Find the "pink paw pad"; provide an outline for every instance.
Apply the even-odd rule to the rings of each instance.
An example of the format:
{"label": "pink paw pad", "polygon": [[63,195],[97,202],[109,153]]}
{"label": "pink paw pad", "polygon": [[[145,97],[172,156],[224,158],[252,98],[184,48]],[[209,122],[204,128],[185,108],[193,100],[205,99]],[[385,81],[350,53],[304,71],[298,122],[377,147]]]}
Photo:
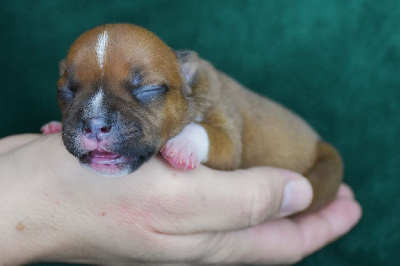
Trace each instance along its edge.
{"label": "pink paw pad", "polygon": [[190,170],[196,169],[200,164],[207,161],[209,145],[208,135],[205,129],[201,125],[194,123],[185,126],[181,132],[172,139],[168,140],[161,152],[162,155],[173,167],[181,169]]}
{"label": "pink paw pad", "polygon": [[178,144],[180,143],[169,143],[161,152],[161,153],[166,160],[174,167],[180,169],[188,170],[192,170],[198,167],[199,163],[197,156],[190,151],[190,147],[183,147]]}
{"label": "pink paw pad", "polygon": [[41,130],[42,134],[47,135],[61,132],[62,130],[62,126],[61,122],[53,121],[42,126],[40,130]]}

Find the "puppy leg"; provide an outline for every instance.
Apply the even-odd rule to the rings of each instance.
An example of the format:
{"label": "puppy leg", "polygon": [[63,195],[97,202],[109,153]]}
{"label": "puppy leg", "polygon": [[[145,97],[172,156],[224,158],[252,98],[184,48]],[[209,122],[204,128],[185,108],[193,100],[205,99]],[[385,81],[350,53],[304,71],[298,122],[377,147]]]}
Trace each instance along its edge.
{"label": "puppy leg", "polygon": [[177,136],[167,141],[166,145],[161,151],[161,153],[166,160],[174,167],[187,170],[191,170],[197,168],[201,162],[214,169],[232,170],[239,167],[240,161],[240,147],[234,147],[231,137],[221,128],[204,123],[191,123],[184,128]]}
{"label": "puppy leg", "polygon": [[313,200],[309,208],[301,213],[307,212],[311,212],[319,209],[323,207],[332,201],[336,196],[339,187],[342,180],[343,172],[343,164],[339,155],[337,151],[333,147],[326,143],[321,141],[317,145],[317,157],[316,161],[314,165],[305,175],[310,182],[313,188],[314,195]]}
{"label": "puppy leg", "polygon": [[206,130],[208,134],[209,138],[210,146],[208,155],[208,159],[205,165],[212,168],[222,170],[232,170],[240,168],[241,159],[242,145],[240,135],[238,131],[225,129],[221,126],[228,126],[224,125],[217,126],[212,124],[204,123],[202,125]]}
{"label": "puppy leg", "polygon": [[41,130],[42,134],[47,135],[61,132],[62,130],[62,126],[61,122],[56,121],[52,121],[42,126],[40,130]]}

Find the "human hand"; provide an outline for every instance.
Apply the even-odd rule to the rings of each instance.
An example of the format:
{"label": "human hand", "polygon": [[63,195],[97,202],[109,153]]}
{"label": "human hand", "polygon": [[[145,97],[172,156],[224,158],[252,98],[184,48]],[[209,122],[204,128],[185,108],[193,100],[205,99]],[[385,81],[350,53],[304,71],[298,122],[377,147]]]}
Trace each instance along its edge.
{"label": "human hand", "polygon": [[335,201],[319,212],[295,218],[277,218],[306,208],[311,201],[311,189],[309,183],[299,175],[288,171],[266,167],[228,172],[218,171],[201,166],[195,171],[187,172],[174,169],[159,158],[154,158],[130,175],[118,178],[101,177],[82,168],[74,157],[67,153],[58,134],[39,138],[36,134],[3,139],[0,143],[0,200],[0,211],[3,215],[0,219],[0,256],[7,265],[35,261],[62,261],[107,264],[128,264],[144,262],[164,263],[233,263],[237,262],[280,263],[294,263],[350,230],[360,218],[361,210],[348,187],[343,184]]}

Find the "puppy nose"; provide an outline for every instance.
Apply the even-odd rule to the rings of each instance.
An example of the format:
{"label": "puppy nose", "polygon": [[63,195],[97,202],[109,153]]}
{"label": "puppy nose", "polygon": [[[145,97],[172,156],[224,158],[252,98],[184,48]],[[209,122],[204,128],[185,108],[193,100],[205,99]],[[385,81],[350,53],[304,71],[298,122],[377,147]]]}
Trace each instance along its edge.
{"label": "puppy nose", "polygon": [[83,132],[85,136],[89,139],[96,140],[100,141],[105,139],[108,137],[111,130],[111,123],[108,118],[102,117],[93,117],[95,118],[90,118],[85,120],[83,123]]}

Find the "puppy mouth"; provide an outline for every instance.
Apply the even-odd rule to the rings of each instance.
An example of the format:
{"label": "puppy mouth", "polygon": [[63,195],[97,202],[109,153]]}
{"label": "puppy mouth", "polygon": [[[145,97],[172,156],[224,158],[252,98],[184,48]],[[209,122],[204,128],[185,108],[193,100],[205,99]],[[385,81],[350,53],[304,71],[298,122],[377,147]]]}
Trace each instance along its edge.
{"label": "puppy mouth", "polygon": [[102,175],[109,176],[119,176],[127,174],[135,170],[151,157],[153,155],[153,151],[145,152],[141,154],[129,156],[107,151],[100,149],[92,150],[80,157],[80,162],[86,167],[90,170]]}
{"label": "puppy mouth", "polygon": [[109,165],[114,164],[112,165],[128,163],[134,161],[135,157],[124,156],[116,153],[110,152],[104,150],[98,149],[99,150],[94,150],[89,152],[82,156],[81,161],[92,164]]}

